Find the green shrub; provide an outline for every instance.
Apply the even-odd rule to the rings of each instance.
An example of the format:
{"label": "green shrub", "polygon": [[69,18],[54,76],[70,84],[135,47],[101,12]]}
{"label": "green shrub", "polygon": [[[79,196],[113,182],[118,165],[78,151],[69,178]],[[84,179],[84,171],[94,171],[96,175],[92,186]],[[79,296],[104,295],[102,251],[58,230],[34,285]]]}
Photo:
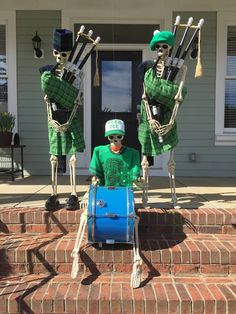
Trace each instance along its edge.
{"label": "green shrub", "polygon": [[0,132],[12,132],[13,128],[15,124],[15,116],[8,112],[4,112],[0,113]]}

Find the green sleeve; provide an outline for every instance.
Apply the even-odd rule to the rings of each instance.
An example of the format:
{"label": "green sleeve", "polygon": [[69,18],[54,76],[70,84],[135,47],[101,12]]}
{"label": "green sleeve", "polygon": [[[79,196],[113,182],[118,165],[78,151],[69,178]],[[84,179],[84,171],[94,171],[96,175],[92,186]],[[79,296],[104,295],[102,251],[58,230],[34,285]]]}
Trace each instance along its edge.
{"label": "green sleeve", "polygon": [[95,147],[93,153],[89,168],[89,171],[94,175],[101,179],[103,178],[103,169],[100,158],[99,157],[99,147]]}
{"label": "green sleeve", "polygon": [[139,151],[135,150],[134,151],[132,161],[132,166],[131,171],[133,178],[133,180],[137,180],[137,179],[140,175],[140,158]]}

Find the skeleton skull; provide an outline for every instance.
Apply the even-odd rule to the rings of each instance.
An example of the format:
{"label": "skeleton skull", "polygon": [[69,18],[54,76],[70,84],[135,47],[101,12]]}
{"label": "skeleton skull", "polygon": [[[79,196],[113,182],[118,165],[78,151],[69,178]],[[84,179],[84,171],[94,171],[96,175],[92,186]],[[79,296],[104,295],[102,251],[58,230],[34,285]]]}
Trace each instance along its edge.
{"label": "skeleton skull", "polygon": [[170,45],[163,43],[159,43],[157,44],[156,45],[156,49],[158,57],[162,58],[161,59],[161,60],[165,60],[168,57],[169,51],[171,47]]}
{"label": "skeleton skull", "polygon": [[122,146],[122,141],[124,137],[123,135],[113,134],[108,136],[108,140],[110,141],[111,150],[114,152],[119,152]]}
{"label": "skeleton skull", "polygon": [[63,67],[66,62],[68,59],[70,52],[70,51],[63,52],[59,51],[58,51],[54,49],[53,51],[53,55],[56,59],[57,64],[61,67]]}

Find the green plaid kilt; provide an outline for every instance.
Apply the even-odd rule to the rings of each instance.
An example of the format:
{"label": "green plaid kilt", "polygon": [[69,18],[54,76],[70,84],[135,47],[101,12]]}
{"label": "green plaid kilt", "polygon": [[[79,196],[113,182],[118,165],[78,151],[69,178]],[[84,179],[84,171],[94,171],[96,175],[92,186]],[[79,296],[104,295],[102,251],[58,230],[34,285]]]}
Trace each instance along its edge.
{"label": "green plaid kilt", "polygon": [[50,71],[44,71],[41,77],[41,87],[44,92],[49,98],[54,100],[55,102],[60,104],[63,109],[65,109],[72,110],[74,106],[74,101],[76,100],[78,93],[78,89],[76,88],[72,85],[51,73]]}
{"label": "green plaid kilt", "polygon": [[[163,141],[161,144],[158,139],[158,134],[151,130],[147,117],[144,103],[142,100],[141,104],[140,121],[138,131],[138,136],[142,149],[142,154],[148,156],[154,156],[159,155],[172,149],[176,146],[178,142],[177,127],[176,121],[171,130],[167,134],[163,136]],[[153,99],[157,102],[161,104],[161,109],[163,117],[161,124],[162,125],[168,124],[171,117],[173,108],[175,104],[174,98],[178,90],[178,85],[158,78],[154,75],[155,73],[151,67],[146,73],[144,79],[144,84],[147,95],[149,99]],[[183,92],[183,98],[186,94],[186,88]]]}
{"label": "green plaid kilt", "polygon": [[85,144],[80,125],[80,121],[75,117],[72,121],[72,122],[69,128],[64,132],[57,132],[53,127],[48,124],[48,134],[49,140],[50,154],[59,156],[60,155],[68,155],[66,154],[72,155],[83,151],[85,147]]}

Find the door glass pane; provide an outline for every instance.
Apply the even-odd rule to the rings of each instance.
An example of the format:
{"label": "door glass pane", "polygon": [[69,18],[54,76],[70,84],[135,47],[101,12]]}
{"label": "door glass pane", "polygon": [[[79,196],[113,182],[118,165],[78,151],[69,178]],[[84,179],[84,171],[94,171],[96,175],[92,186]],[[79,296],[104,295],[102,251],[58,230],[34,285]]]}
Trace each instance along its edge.
{"label": "door glass pane", "polygon": [[102,84],[102,101],[101,110],[104,112],[131,112],[131,104],[132,82],[132,61],[101,61],[101,70],[102,76],[101,80]]}

